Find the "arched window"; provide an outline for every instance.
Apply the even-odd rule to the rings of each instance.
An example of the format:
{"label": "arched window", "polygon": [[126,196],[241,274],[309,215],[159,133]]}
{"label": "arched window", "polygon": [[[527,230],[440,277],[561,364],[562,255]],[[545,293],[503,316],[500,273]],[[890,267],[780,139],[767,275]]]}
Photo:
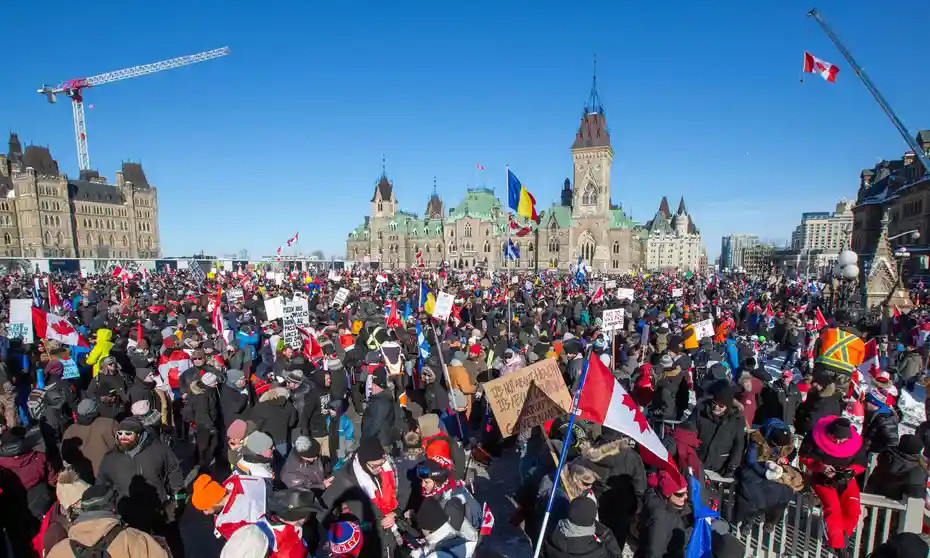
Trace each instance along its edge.
{"label": "arched window", "polygon": [[613,245],[613,254],[619,254],[620,252],[620,243],[618,242],[614,242]]}
{"label": "arched window", "polygon": [[491,248],[490,241],[486,241],[484,244],[484,253],[490,253]]}
{"label": "arched window", "polygon": [[455,234],[453,233],[455,232],[454,229],[450,229],[449,232],[449,236],[450,238],[454,238]]}
{"label": "arched window", "polygon": [[45,244],[50,245],[52,240],[51,234],[50,231],[45,231],[44,240],[45,238]]}
{"label": "arched window", "polygon": [[102,235],[98,235],[98,246],[103,246],[104,244],[104,240]]}
{"label": "arched window", "polygon": [[437,244],[435,247],[435,250],[438,255],[441,255],[442,251],[442,246],[441,244]]}
{"label": "arched window", "polygon": [[528,251],[529,253],[533,253],[534,249],[534,244],[531,242],[529,242],[528,245]]}
{"label": "arched window", "polygon": [[464,233],[465,237],[471,237],[472,235],[472,228],[470,223],[466,223],[464,229]]}
{"label": "arched window", "polygon": [[559,243],[557,239],[558,238],[552,237],[549,241],[549,251],[552,253],[557,253],[559,250]]}
{"label": "arched window", "polygon": [[4,241],[5,245],[9,245],[8,246],[12,244],[12,238],[10,234],[8,233],[4,233]]}
{"label": "arched window", "polygon": [[397,227],[396,223],[392,222],[389,225],[389,230],[393,232],[396,231]]}
{"label": "arched window", "polygon": [[56,245],[60,246],[63,242],[63,236],[61,232],[59,231],[56,236]]}
{"label": "arched window", "polygon": [[377,209],[380,213],[383,209],[383,205],[382,202],[378,202],[378,209]]}
{"label": "arched window", "polygon": [[109,242],[110,240],[109,246],[114,247],[116,246],[115,236],[111,234],[110,237]]}
{"label": "arched window", "polygon": [[429,245],[426,245],[425,248],[425,254],[430,254],[430,249]]}
{"label": "arched window", "polygon": [[457,249],[456,250],[456,246],[454,242],[453,242],[449,244],[449,252],[451,253],[455,253]]}
{"label": "arched window", "polygon": [[49,224],[49,219],[48,215],[44,215],[43,218],[43,224],[46,226],[50,225]]}
{"label": "arched window", "polygon": [[585,188],[582,197],[582,205],[597,205],[597,188],[593,183],[589,182]]}
{"label": "arched window", "polygon": [[56,227],[60,227],[60,220],[59,216],[55,216],[55,225]]}

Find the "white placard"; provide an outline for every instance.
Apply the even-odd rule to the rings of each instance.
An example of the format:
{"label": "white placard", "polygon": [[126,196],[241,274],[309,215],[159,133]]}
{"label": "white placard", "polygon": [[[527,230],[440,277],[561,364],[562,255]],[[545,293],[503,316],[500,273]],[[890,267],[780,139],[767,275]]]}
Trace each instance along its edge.
{"label": "white placard", "polygon": [[682,296],[683,294],[683,289],[681,288],[676,288],[671,291],[672,297],[673,297],[677,298]]}
{"label": "white placard", "polygon": [[32,316],[33,299],[12,299],[10,310],[10,322],[7,335],[9,339],[21,338],[23,343],[30,344],[34,342],[34,336]]}
{"label": "white placard", "polygon": [[605,331],[615,331],[623,328],[624,316],[624,309],[620,308],[621,309],[615,309],[605,310],[602,315],[601,329]]}
{"label": "white placard", "polygon": [[334,306],[342,306],[346,301],[348,297],[349,293],[348,289],[344,288],[340,288],[337,292],[334,298],[333,303]]}
{"label": "white placard", "polygon": [[699,322],[697,322],[693,325],[696,337],[696,340],[700,340],[706,337],[714,337],[714,332],[713,323],[712,319],[706,319]]}
{"label": "white placard", "polygon": [[512,276],[511,279],[510,283],[513,284],[517,284],[517,283],[519,279],[517,276]]}
{"label": "white placard", "polygon": [[264,300],[264,302],[267,320],[271,321],[283,317],[284,299],[280,296],[279,296]]}
{"label": "white placard", "polygon": [[359,285],[360,289],[360,292],[365,293],[370,292],[371,288],[370,281],[366,280],[362,280]]}
{"label": "white placard", "polygon": [[379,284],[381,283],[385,283],[388,281],[386,277],[382,275],[378,275],[375,279]]}
{"label": "white placard", "polygon": [[342,278],[343,277],[334,270],[330,270],[328,274],[328,279],[329,281],[340,282]]}
{"label": "white placard", "polygon": [[283,305],[283,338],[286,345],[296,350],[300,350],[303,346],[303,340],[297,328],[298,325],[306,327],[309,326],[309,319],[308,304],[306,299],[296,297]]}
{"label": "white placard", "polygon": [[454,300],[454,298],[451,294],[440,291],[436,300],[434,307],[433,316],[440,319],[448,319],[451,311]]}
{"label": "white placard", "polygon": [[272,281],[275,277],[275,272],[273,271],[266,271],[265,274],[265,278],[268,279],[272,279]]}
{"label": "white placard", "polygon": [[615,289],[617,285],[615,280],[609,280],[604,283],[605,289]]}
{"label": "white placard", "polygon": [[243,289],[239,288],[229,289],[227,292],[227,301],[233,301],[237,304],[241,304],[244,299]]}
{"label": "white placard", "polygon": [[628,300],[632,301],[634,298],[634,289],[630,288],[618,288],[616,294],[617,299],[622,300]]}

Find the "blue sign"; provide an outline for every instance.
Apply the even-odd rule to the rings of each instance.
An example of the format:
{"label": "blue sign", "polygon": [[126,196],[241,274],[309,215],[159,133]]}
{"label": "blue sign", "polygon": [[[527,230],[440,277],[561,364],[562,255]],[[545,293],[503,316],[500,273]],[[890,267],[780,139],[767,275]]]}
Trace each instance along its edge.
{"label": "blue sign", "polygon": [[63,370],[63,379],[67,380],[68,379],[78,378],[80,375],[77,364],[75,363],[73,359],[62,359]]}

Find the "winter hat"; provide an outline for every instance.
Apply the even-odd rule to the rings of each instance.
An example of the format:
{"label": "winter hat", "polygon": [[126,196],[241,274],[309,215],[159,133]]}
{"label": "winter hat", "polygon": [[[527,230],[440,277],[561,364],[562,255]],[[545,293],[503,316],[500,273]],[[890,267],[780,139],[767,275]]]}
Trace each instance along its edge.
{"label": "winter hat", "polygon": [[247,425],[245,421],[241,419],[236,419],[232,421],[227,429],[227,438],[240,440],[246,436]]}
{"label": "winter hat", "polygon": [[66,509],[71,507],[80,501],[83,494],[90,485],[79,478],[73,471],[65,470],[58,477],[56,488],[56,495],[59,502]]}
{"label": "winter hat", "polygon": [[363,546],[363,535],[359,525],[354,522],[348,521],[341,521],[332,524],[329,529],[328,534],[328,538],[330,545],[330,554],[335,557],[347,556],[352,557],[358,556]]}
{"label": "winter hat", "polygon": [[727,384],[726,386],[722,386],[713,393],[713,401],[718,405],[729,407],[732,406],[735,396],[733,388]]}
{"label": "winter hat", "polygon": [[267,434],[261,431],[257,431],[250,434],[245,440],[245,449],[254,456],[270,457],[272,456],[274,444],[272,438]]}
{"label": "winter hat", "polygon": [[432,498],[425,498],[421,504],[416,516],[418,527],[422,530],[433,532],[439,529],[448,522],[448,516],[438,499]]}
{"label": "winter hat", "polygon": [[226,377],[225,384],[231,388],[238,389],[235,384],[244,377],[244,372],[239,369],[231,369],[226,372]]}
{"label": "winter hat", "polygon": [[268,555],[269,547],[268,537],[264,533],[261,528],[253,524],[249,524],[243,526],[236,530],[223,547],[219,558],[264,558]]}
{"label": "winter hat", "polygon": [[141,422],[135,417],[131,417],[123,419],[119,424],[117,429],[120,431],[126,431],[133,432],[136,434],[140,434],[143,432],[144,428]]}
{"label": "winter hat", "polygon": [[681,475],[677,472],[659,471],[657,478],[657,487],[661,495],[667,498],[675,493],[685,489],[687,485]]}
{"label": "winter hat", "polygon": [[812,382],[824,387],[825,387],[833,383],[833,375],[829,372],[825,370],[821,369],[815,369],[812,375]]}
{"label": "winter hat", "polygon": [[774,430],[771,435],[771,441],[780,446],[784,446],[788,445],[791,441],[791,436],[788,430],[779,428]]}
{"label": "winter hat", "polygon": [[200,474],[193,483],[191,502],[194,508],[201,511],[209,510],[215,507],[226,497],[227,491],[225,488],[215,481],[208,474]]}
{"label": "winter hat", "polygon": [[284,376],[285,381],[292,383],[299,384],[303,382],[305,378],[303,372],[298,369],[293,369],[287,371]]}
{"label": "winter hat", "polygon": [[116,493],[107,484],[102,485],[93,485],[85,489],[80,498],[80,506],[82,511],[92,511],[113,510]]}
{"label": "winter hat", "polygon": [[900,437],[898,448],[901,452],[908,455],[915,455],[920,454],[923,450],[923,444],[920,439],[920,438],[913,434],[905,434]]}
{"label": "winter hat", "polygon": [[454,358],[450,360],[449,366],[463,366],[463,359]]}
{"label": "winter hat", "polygon": [[201,376],[200,381],[204,386],[212,388],[216,386],[218,382],[217,376],[211,372],[207,372]]}
{"label": "winter hat", "polygon": [[857,453],[862,447],[862,437],[851,425],[849,419],[834,415],[830,415],[819,419],[812,432],[813,441],[818,448],[829,456],[843,459],[851,457]]}
{"label": "winter hat", "polygon": [[308,518],[311,513],[319,508],[314,493],[308,490],[293,489],[274,491],[268,499],[268,509],[271,514],[285,521],[298,521],[302,519]]}
{"label": "winter hat", "polygon": [[131,414],[138,417],[147,414],[150,410],[150,402],[147,400],[139,400],[131,405]]}
{"label": "winter hat", "polygon": [[471,345],[469,348],[469,355],[472,356],[476,356],[474,357],[480,356],[481,351],[481,347],[478,343]]}
{"label": "winter hat", "polygon": [[563,341],[563,352],[567,354],[578,354],[582,353],[583,349],[581,343],[577,338],[571,338]]}
{"label": "winter hat", "polygon": [[575,498],[570,504],[568,514],[568,518],[571,523],[580,527],[589,527],[594,525],[597,517],[597,503],[591,498],[583,495]]}
{"label": "winter hat", "polygon": [[364,463],[376,461],[382,459],[385,455],[384,449],[381,445],[380,441],[376,438],[368,437],[361,440],[357,453],[360,462]]}
{"label": "winter hat", "polygon": [[660,360],[660,366],[665,370],[670,370],[674,368],[674,361],[669,354],[663,354]]}
{"label": "winter hat", "polygon": [[380,367],[371,373],[372,384],[377,386],[382,389],[388,389],[388,379],[386,370],[382,367]]}
{"label": "winter hat", "polygon": [[319,443],[315,439],[304,436],[299,436],[294,443],[294,452],[301,458],[314,458],[319,457],[321,448]]}
{"label": "winter hat", "polygon": [[64,371],[63,365],[60,360],[54,359],[49,361],[46,365],[44,369],[44,373],[46,377],[52,377],[50,376],[60,377],[63,375]]}
{"label": "winter hat", "polygon": [[95,415],[98,413],[98,406],[95,400],[87,398],[80,401],[77,407],[77,414],[80,416],[87,417]]}
{"label": "winter hat", "polygon": [[420,416],[417,420],[422,438],[428,438],[437,435],[441,433],[439,417],[431,412]]}
{"label": "winter hat", "polygon": [[150,368],[144,367],[138,367],[135,371],[135,375],[137,379],[144,382],[148,376],[152,375],[154,371]]}
{"label": "winter hat", "polygon": [[272,389],[271,385],[268,381],[261,379],[255,379],[253,383],[256,395],[256,396],[260,396]]}

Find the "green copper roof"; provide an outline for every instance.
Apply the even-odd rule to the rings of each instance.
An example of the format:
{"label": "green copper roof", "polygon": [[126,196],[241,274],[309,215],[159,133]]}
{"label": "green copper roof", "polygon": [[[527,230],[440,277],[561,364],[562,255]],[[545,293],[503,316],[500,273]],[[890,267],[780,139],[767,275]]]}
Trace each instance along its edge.
{"label": "green copper roof", "polygon": [[470,217],[483,220],[490,220],[494,209],[500,209],[500,203],[495,196],[492,190],[488,189],[479,188],[467,190],[465,198],[453,209],[447,220],[453,222],[465,217]]}
{"label": "green copper roof", "polygon": [[557,205],[553,205],[546,209],[543,219],[541,221],[542,226],[549,227],[551,226],[551,220],[555,219],[557,228],[571,228],[571,216],[572,210],[570,206]]}
{"label": "green copper roof", "polygon": [[357,239],[362,239],[368,237],[368,231],[365,223],[363,222],[355,228],[349,233],[350,238]]}
{"label": "green copper roof", "polygon": [[610,221],[609,228],[614,229],[627,229],[636,227],[636,223],[625,214],[622,209],[612,209],[609,211],[610,217]]}

